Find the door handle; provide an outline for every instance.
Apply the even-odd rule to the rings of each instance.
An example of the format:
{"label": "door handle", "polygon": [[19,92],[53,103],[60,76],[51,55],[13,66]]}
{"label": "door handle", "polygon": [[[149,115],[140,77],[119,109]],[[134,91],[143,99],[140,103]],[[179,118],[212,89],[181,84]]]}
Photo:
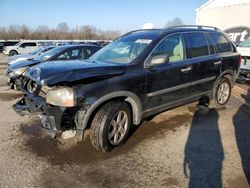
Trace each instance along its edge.
{"label": "door handle", "polygon": [[218,61],[214,62],[214,65],[218,65],[221,64],[221,61]]}
{"label": "door handle", "polygon": [[192,67],[190,66],[184,68],[183,69],[182,67],[181,72],[188,72],[192,70]]}

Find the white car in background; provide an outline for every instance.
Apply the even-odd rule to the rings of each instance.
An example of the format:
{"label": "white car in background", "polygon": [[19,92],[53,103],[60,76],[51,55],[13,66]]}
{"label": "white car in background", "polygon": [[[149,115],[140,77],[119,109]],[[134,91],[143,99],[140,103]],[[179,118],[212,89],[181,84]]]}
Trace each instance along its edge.
{"label": "white car in background", "polygon": [[16,55],[9,57],[9,62],[8,64],[10,65],[20,61],[25,60],[32,59],[54,48],[54,46],[49,46],[45,47],[41,47],[31,52],[26,54]]}
{"label": "white car in background", "polygon": [[250,41],[247,41],[243,42],[237,46],[237,50],[241,55],[241,63],[239,75],[237,79],[238,82],[243,82],[241,83],[249,82],[250,80]]}
{"label": "white car in background", "polygon": [[38,43],[36,42],[24,41],[22,41],[13,46],[7,46],[3,47],[3,52],[5,55],[14,56],[12,55],[22,54],[26,54],[35,50],[38,48]]}

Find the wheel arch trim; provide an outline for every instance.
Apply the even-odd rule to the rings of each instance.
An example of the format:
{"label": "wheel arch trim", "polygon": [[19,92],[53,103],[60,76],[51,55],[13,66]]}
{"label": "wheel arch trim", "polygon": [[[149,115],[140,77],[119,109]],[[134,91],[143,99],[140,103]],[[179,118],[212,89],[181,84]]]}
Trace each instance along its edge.
{"label": "wheel arch trim", "polygon": [[132,109],[133,124],[138,125],[140,124],[142,117],[142,105],[140,100],[138,96],[131,92],[127,91],[117,91],[108,94],[102,97],[97,100],[87,109],[85,114],[84,115],[82,121],[81,119],[81,124],[79,128],[78,126],[78,129],[85,130],[89,122],[90,118],[95,110],[101,105],[109,100],[120,97],[124,97],[125,99],[124,101],[128,102],[131,105]]}

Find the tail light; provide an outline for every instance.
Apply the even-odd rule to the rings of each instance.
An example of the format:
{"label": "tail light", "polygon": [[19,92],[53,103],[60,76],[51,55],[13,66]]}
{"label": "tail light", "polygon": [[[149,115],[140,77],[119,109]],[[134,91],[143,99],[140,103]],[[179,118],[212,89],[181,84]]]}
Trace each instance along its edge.
{"label": "tail light", "polygon": [[243,62],[244,59],[245,58],[240,55],[239,65],[240,64]]}

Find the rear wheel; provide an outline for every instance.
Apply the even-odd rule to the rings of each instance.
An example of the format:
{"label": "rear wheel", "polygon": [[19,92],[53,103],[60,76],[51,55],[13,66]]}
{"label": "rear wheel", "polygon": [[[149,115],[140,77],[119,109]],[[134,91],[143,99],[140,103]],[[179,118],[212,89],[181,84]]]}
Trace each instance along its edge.
{"label": "rear wheel", "polygon": [[114,102],[110,102],[101,107],[95,115],[91,125],[91,132],[90,136],[92,144],[96,149],[101,150],[105,152],[109,152],[113,150],[113,149],[122,145],[125,141],[128,135],[131,124],[131,111],[129,105],[125,102],[120,102],[116,101]]}
{"label": "rear wheel", "polygon": [[9,56],[13,56],[19,54],[15,51],[13,50],[9,52]]}
{"label": "rear wheel", "polygon": [[215,86],[213,92],[213,98],[210,103],[211,106],[215,108],[221,108],[225,106],[229,99],[231,94],[231,89],[232,87],[230,79],[227,77],[223,77],[223,78],[219,80],[217,84]]}

